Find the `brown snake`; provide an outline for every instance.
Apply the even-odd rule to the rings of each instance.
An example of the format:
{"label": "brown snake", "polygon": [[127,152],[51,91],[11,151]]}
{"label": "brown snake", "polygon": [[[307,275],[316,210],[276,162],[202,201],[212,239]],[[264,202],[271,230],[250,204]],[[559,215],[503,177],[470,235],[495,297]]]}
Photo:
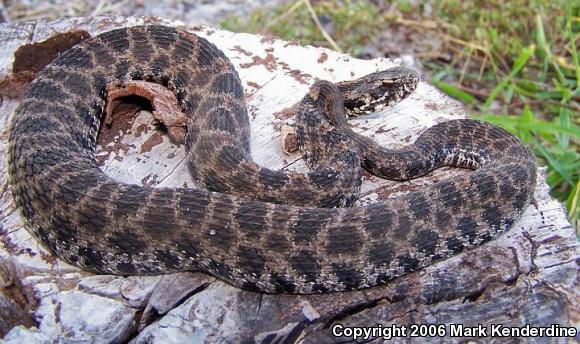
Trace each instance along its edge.
{"label": "brown snake", "polygon": [[[11,190],[32,234],[56,256],[72,264],[93,272],[128,275],[159,274],[188,270],[208,273],[239,287],[269,293],[309,293],[351,290],[374,286],[486,242],[508,229],[528,204],[535,186],[536,170],[534,155],[517,139],[499,127],[473,120],[456,120],[438,124],[424,131],[414,143],[396,151],[380,147],[369,139],[353,133],[346,123],[345,111],[366,112],[403,97],[415,89],[417,74],[402,68],[372,74],[356,81],[336,84],[318,80],[297,107],[296,129],[300,147],[311,170],[307,173],[290,173],[265,169],[251,160],[249,123],[241,83],[234,68],[222,52],[206,40],[186,32],[162,26],[145,26],[113,30],[89,39],[60,55],[36,77],[16,111],[10,132],[8,162]],[[153,188],[121,183],[105,175],[96,165],[95,146],[109,84],[122,85],[131,80],[155,81],[172,90],[188,120],[186,143],[187,160],[194,179],[210,191],[182,188]],[[381,177],[399,180],[415,178],[444,165],[475,169],[471,172],[385,201],[362,207],[347,207],[355,200],[361,181],[361,165]]]}

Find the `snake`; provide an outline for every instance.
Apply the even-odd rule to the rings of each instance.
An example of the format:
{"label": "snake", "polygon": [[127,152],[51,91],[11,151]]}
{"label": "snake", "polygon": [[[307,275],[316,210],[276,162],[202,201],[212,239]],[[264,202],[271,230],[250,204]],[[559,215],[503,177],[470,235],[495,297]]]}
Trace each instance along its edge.
{"label": "snake", "polygon": [[[235,68],[223,52],[207,40],[187,31],[159,25],[145,25],[111,30],[82,41],[53,60],[33,80],[15,112],[10,125],[7,161],[10,189],[28,231],[53,255],[68,263],[93,273],[121,275],[156,275],[184,271],[203,272],[241,289],[265,293],[309,294],[357,290],[376,286],[488,242],[511,228],[531,201],[536,179],[535,157],[527,146],[504,129],[473,119],[459,119],[439,123],[424,130],[413,143],[394,149],[381,146],[351,129],[346,116],[374,112],[413,93],[419,80],[417,73],[402,66],[373,73],[356,80],[336,83],[317,79],[295,108],[295,127],[298,144],[308,168],[308,172],[291,172],[266,169],[252,160],[250,146],[250,125],[242,84]],[[134,80],[158,83],[173,92],[180,109],[188,116],[185,146],[187,166],[197,187],[155,188],[116,181],[99,169],[95,158],[99,128],[104,121],[108,86],[121,87]],[[420,177],[444,165],[473,170],[379,202],[356,207],[363,168],[383,178],[403,181]]]}

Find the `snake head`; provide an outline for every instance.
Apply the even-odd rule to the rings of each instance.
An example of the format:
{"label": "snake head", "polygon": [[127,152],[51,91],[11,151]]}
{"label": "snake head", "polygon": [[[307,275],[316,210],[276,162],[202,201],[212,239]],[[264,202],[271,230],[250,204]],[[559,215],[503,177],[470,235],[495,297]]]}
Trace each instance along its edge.
{"label": "snake head", "polygon": [[405,98],[415,90],[419,81],[419,77],[416,71],[402,67],[397,67],[386,70],[372,73],[355,80],[338,83],[337,85],[344,98],[344,104],[347,114],[351,116],[355,116],[380,111],[385,107],[391,104],[399,101]]}

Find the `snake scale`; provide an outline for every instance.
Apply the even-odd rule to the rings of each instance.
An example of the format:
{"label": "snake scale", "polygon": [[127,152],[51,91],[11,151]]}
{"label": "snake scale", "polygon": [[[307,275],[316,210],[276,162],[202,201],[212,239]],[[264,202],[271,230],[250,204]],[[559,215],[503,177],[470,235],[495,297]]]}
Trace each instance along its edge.
{"label": "snake scale", "polygon": [[[336,84],[318,80],[296,108],[296,129],[299,145],[311,170],[307,173],[272,171],[251,161],[249,121],[238,74],[222,52],[206,40],[186,32],[162,26],[141,26],[112,30],[86,40],[61,54],[36,77],[17,109],[10,130],[8,162],[10,188],[32,234],[57,257],[83,269],[99,273],[128,275],[169,273],[179,271],[202,271],[241,288],[268,293],[314,293],[353,290],[374,286],[486,242],[508,229],[530,202],[536,179],[535,159],[530,150],[511,134],[490,124],[468,119],[443,122],[425,130],[414,143],[393,151],[353,132],[346,122],[346,112],[369,112],[412,93],[418,80],[417,73],[401,68],[375,73],[358,80]],[[97,133],[103,120],[107,85],[122,85],[133,79],[160,83],[172,91],[188,119],[186,146],[188,167],[197,183],[208,190],[189,188],[153,188],[121,183],[105,175],[97,166],[95,158]],[[418,177],[445,165],[474,169],[470,172],[372,205],[352,207],[361,183],[361,167],[387,179],[404,180]]]}

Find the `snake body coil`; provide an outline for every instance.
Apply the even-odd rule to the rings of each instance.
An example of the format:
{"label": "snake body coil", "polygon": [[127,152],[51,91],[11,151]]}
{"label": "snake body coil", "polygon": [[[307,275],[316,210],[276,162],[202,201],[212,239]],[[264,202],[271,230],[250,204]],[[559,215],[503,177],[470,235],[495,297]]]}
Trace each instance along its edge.
{"label": "snake body coil", "polygon": [[[380,284],[492,239],[512,225],[529,201],[535,185],[536,171],[534,156],[519,140],[500,128],[473,120],[456,120],[439,124],[423,132],[416,142],[399,150],[390,150],[352,132],[345,122],[345,111],[365,111],[386,98],[400,98],[413,90],[417,75],[398,69],[391,73],[400,79],[396,88],[389,88],[393,80],[368,78],[336,85],[322,81],[315,84],[297,107],[297,135],[311,172],[291,173],[268,170],[251,161],[249,124],[240,79],[225,55],[208,41],[188,33],[161,26],[146,26],[114,30],[86,40],[59,56],[37,76],[14,115],[9,141],[8,165],[12,192],[31,232],[56,256],[74,265],[94,272],[118,274],[157,274],[188,270],[203,271],[245,289],[271,293],[307,293],[352,290]],[[110,84],[122,85],[131,80],[156,81],[173,91],[183,111],[189,116],[186,143],[188,165],[195,180],[211,191],[181,188],[152,188],[120,183],[105,175],[95,164],[95,142],[104,114],[106,87]],[[344,207],[352,204],[360,187],[361,165],[382,177],[401,180],[418,177],[440,166],[448,165],[476,169],[472,173],[438,183],[383,202],[362,207]]]}

